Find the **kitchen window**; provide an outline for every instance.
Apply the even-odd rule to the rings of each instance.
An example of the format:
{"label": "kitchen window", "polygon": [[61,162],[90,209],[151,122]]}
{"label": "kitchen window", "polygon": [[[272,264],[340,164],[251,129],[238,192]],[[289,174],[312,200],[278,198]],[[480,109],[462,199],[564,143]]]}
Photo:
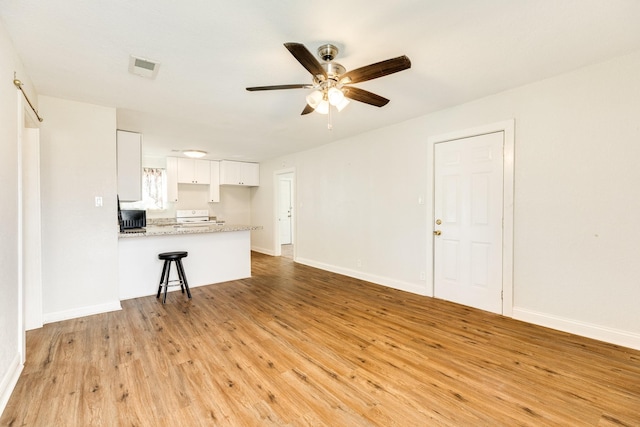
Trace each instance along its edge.
{"label": "kitchen window", "polygon": [[144,208],[148,210],[163,210],[166,208],[167,196],[167,191],[166,171],[162,168],[143,168],[142,181],[142,192]]}

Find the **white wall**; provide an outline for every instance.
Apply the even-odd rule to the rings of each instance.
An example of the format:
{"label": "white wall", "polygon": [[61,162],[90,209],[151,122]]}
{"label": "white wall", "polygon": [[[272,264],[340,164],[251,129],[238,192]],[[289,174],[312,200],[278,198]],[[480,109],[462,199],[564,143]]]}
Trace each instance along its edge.
{"label": "white wall", "polygon": [[[640,153],[640,52],[419,118],[404,123],[261,164],[261,185],[252,196],[252,223],[264,225],[264,230],[253,232],[253,249],[271,253],[274,246],[273,171],[295,167],[298,208],[296,254],[299,261],[417,293],[429,294],[432,274],[432,252],[430,232],[432,191],[426,184],[432,173],[428,137],[515,118],[514,317],[640,349],[640,285],[640,262],[636,262],[640,249],[640,169],[637,165]],[[426,271],[427,282],[418,280],[420,271]],[[429,203],[421,206],[416,201],[423,195]]]}
{"label": "white wall", "polygon": [[35,102],[36,94],[0,18],[0,184],[0,198],[1,202],[0,217],[0,269],[2,276],[0,284],[0,413],[4,409],[22,368],[22,352],[19,301],[18,238],[19,193],[18,147],[17,143],[18,127],[18,107],[19,92],[12,83],[15,72],[24,85],[25,91],[30,94],[30,98]]}
{"label": "white wall", "polygon": [[[116,145],[116,109],[42,96],[40,100],[40,112],[46,118],[41,127],[41,160],[43,307],[45,323],[90,314],[119,309],[117,238],[118,230],[117,218]],[[103,197],[103,207],[95,207],[95,196]]]}

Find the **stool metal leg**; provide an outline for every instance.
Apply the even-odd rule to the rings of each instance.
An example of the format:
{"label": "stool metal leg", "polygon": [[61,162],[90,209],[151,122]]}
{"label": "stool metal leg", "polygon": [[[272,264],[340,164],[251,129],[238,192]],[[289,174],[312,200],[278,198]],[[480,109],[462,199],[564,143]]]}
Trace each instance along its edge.
{"label": "stool metal leg", "polygon": [[162,273],[158,289],[156,298],[159,298],[161,294],[163,283],[165,279],[165,274],[167,273],[167,269],[169,262],[168,260],[165,260],[163,266]]}
{"label": "stool metal leg", "polygon": [[191,299],[192,298],[188,284],[185,272],[184,273],[184,268],[182,264],[181,259],[177,259],[179,260],[176,260],[176,264],[180,278],[181,282],[181,287],[183,283],[185,288],[189,299]]}
{"label": "stool metal leg", "polygon": [[168,262],[166,277],[165,278],[165,282],[164,287],[165,285],[163,300],[163,304],[167,303],[166,302],[167,295],[169,284],[170,275],[171,261]]}

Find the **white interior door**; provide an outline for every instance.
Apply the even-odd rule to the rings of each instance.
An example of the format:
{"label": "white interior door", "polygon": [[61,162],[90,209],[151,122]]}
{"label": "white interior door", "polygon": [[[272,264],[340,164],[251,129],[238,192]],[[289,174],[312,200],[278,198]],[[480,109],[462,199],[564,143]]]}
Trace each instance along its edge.
{"label": "white interior door", "polygon": [[443,299],[497,313],[502,313],[503,268],[502,264],[503,210],[503,156],[504,132],[496,132],[488,134],[435,143],[434,151],[434,296]]}
{"label": "white interior door", "polygon": [[279,203],[278,214],[279,234],[280,244],[292,244],[292,225],[293,203],[292,198],[293,194],[292,189],[292,180],[286,176],[281,176],[278,183],[279,187]]}

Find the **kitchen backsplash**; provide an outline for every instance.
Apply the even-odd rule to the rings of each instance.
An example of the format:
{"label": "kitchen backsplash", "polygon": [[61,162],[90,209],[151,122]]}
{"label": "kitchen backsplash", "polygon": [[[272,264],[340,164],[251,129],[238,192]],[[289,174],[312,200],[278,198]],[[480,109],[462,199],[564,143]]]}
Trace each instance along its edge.
{"label": "kitchen backsplash", "polygon": [[[220,191],[220,203],[208,203],[208,185],[179,184],[178,189],[178,197],[179,201],[175,203],[168,203],[167,209],[163,210],[147,210],[147,219],[170,218],[175,218],[176,210],[199,209],[207,209],[210,216],[223,220],[229,224],[250,224],[250,188],[237,186],[221,186]],[[134,209],[138,207],[136,203],[123,203],[121,205],[122,209]]]}

